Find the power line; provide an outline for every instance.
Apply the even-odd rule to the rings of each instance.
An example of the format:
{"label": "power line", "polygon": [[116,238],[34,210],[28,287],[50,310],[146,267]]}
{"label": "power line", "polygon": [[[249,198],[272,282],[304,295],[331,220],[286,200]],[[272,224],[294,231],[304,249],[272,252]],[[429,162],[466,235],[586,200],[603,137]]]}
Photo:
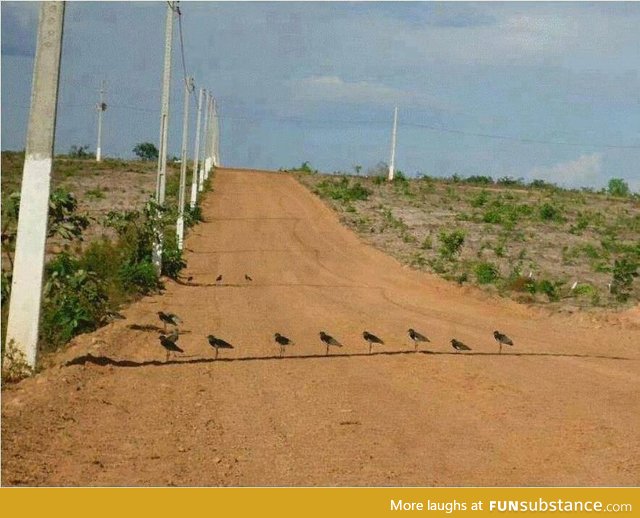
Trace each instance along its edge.
{"label": "power line", "polygon": [[[620,149],[640,149],[640,145],[623,145],[600,143],[602,144],[555,141],[485,133],[473,132],[415,122],[398,122],[399,126],[421,128],[446,133],[458,134],[468,136],[513,141],[532,144],[559,145]],[[306,122],[320,124],[359,124],[363,125],[370,124],[389,125],[389,120],[343,120],[335,119],[331,120],[279,117],[267,117],[257,118],[247,117],[221,116],[220,119],[237,120],[243,120],[251,122],[277,121],[282,122],[298,122],[302,123]]]}

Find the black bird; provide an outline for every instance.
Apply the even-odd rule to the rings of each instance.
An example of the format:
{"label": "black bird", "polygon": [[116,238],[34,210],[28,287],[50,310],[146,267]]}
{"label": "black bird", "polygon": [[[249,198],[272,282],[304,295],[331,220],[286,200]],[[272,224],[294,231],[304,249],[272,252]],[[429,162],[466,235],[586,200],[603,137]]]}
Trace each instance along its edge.
{"label": "black bird", "polygon": [[384,344],[383,340],[365,330],[362,335],[365,341],[369,342],[369,354],[371,353],[371,349],[373,344]]}
{"label": "black bird", "polygon": [[165,313],[160,310],[157,314],[164,325],[164,330],[166,333],[166,325],[169,324],[176,326],[183,321],[176,315],[172,313]]}
{"label": "black bird", "polygon": [[212,335],[208,335],[208,341],[211,346],[215,349],[215,360],[218,356],[218,349],[233,349],[234,347],[229,343],[222,339],[216,337]]}
{"label": "black bird", "polygon": [[503,334],[496,330],[493,334],[495,339],[499,344],[500,348],[499,352],[501,353],[503,344],[504,345],[508,345],[513,346],[513,342],[509,337],[504,334]]}
{"label": "black bird", "polygon": [[457,352],[462,350],[463,351],[469,351],[472,349],[460,341],[455,338],[451,340],[451,344],[456,351]]}
{"label": "black bird", "polygon": [[221,274],[217,276],[216,281],[217,282],[223,281],[222,280],[222,276]]}
{"label": "black bird", "polygon": [[171,353],[174,352],[185,352],[175,343],[178,339],[179,335],[178,331],[174,330],[169,336],[161,335],[159,337],[160,342],[167,352],[167,356],[165,361],[168,361]]}
{"label": "black bird", "polygon": [[278,333],[275,333],[274,338],[275,341],[279,344],[280,348],[280,353],[281,357],[283,355],[285,350],[285,346],[292,345],[293,345],[293,342],[288,338]]}
{"label": "black bird", "polygon": [[326,353],[328,356],[329,352],[329,346],[342,347],[344,346],[341,343],[331,336],[327,334],[323,331],[319,333],[321,341],[325,343],[326,345]]}
{"label": "black bird", "polygon": [[414,329],[410,328],[408,331],[409,336],[414,343],[414,349],[417,350],[418,344],[420,342],[430,342],[430,340],[425,336],[415,331]]}
{"label": "black bird", "polygon": [[252,278],[247,274],[244,275],[245,279],[245,280],[250,281],[252,281]]}

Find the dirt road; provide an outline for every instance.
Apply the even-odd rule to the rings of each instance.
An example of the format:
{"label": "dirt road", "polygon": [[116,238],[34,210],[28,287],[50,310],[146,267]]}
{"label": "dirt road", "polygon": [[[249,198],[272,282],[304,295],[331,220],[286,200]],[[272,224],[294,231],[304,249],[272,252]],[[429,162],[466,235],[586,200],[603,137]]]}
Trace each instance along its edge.
{"label": "dirt road", "polygon": [[[203,208],[206,222],[193,229],[186,242],[189,284],[168,283],[165,293],[144,299],[125,310],[126,319],[84,336],[56,358],[56,366],[2,392],[2,484],[11,485],[636,485],[640,484],[640,328],[638,314],[552,316],[402,267],[393,259],[363,244],[355,235],[341,226],[333,213],[289,175],[220,170]],[[180,342],[186,353],[167,363],[157,338],[157,310],[176,312],[184,321]],[[218,362],[205,338],[210,332],[234,344],[234,350],[222,350]],[[317,334],[323,329],[345,344],[327,356]],[[432,340],[416,354],[406,332],[412,326]],[[507,333],[517,344],[500,354],[492,335],[495,328]],[[296,341],[281,359],[272,337],[276,330]],[[360,333],[366,329],[386,341],[370,355]],[[471,346],[471,353],[456,353],[449,344],[453,336]]]}

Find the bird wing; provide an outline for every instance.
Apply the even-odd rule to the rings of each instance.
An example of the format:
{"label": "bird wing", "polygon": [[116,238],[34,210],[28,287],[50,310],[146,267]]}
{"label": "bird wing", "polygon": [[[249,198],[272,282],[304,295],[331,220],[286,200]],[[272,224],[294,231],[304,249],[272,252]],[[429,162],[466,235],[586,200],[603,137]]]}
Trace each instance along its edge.
{"label": "bird wing", "polygon": [[179,333],[177,329],[176,329],[167,337],[170,341],[174,342],[178,340],[179,336]]}
{"label": "bird wing", "polygon": [[337,340],[331,336],[328,336],[327,334],[327,342],[330,346],[331,345],[339,347],[342,347],[342,344]]}
{"label": "bird wing", "polygon": [[217,347],[221,348],[225,348],[232,349],[234,348],[231,344],[222,339],[216,338]]}
{"label": "bird wing", "polygon": [[413,339],[416,340],[420,341],[424,341],[428,342],[429,340],[428,338],[416,331],[414,331],[413,334],[414,335]]}

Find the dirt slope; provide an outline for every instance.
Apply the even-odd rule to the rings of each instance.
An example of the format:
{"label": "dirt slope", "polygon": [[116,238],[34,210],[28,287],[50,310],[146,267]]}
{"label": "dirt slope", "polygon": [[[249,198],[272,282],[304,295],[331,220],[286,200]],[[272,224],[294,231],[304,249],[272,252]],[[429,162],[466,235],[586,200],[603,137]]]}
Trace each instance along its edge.
{"label": "dirt slope", "polygon": [[[637,432],[640,421],[640,328],[637,314],[563,317],[550,315],[449,284],[434,277],[404,268],[391,258],[361,243],[325,206],[288,175],[221,170],[203,207],[206,220],[186,240],[189,284],[168,283],[165,293],[139,301],[124,312],[127,318],[82,338],[56,359],[57,366],[2,392],[2,484],[38,485],[640,485],[640,443]],[[186,354],[165,364],[155,329],[134,330],[129,325],[156,326],[158,310],[174,311],[184,319],[180,343]],[[234,351],[223,350],[217,363],[204,337],[211,332],[235,345]],[[415,354],[405,331],[412,326],[432,339],[425,351]],[[326,358],[317,335],[323,329],[346,344]],[[500,356],[492,335],[494,328],[506,332],[517,344]],[[282,360],[272,336],[277,330],[296,341]],[[385,340],[370,356],[361,334],[365,328]],[[448,343],[453,336],[473,347],[472,353],[456,354]]]}

